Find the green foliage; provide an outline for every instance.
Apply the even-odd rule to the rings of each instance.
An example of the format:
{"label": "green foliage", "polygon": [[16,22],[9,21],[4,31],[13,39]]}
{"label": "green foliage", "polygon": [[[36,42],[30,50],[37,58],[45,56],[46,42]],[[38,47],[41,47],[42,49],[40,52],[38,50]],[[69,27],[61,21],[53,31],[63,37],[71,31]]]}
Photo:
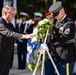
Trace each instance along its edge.
{"label": "green foliage", "polygon": [[63,2],[63,5],[65,9],[67,14],[73,19],[76,19],[75,15],[76,13],[75,9],[76,11],[76,0],[65,0],[65,2]]}
{"label": "green foliage", "polygon": [[51,4],[52,4],[52,3],[48,1],[49,2],[46,8],[46,5],[45,0],[18,0],[17,5],[18,14],[22,11],[23,11],[29,14],[29,18],[33,18],[34,17],[33,13],[34,15],[34,12],[39,12],[43,13],[43,15],[46,13],[49,7],[48,5]]}
{"label": "green foliage", "polygon": [[[40,46],[42,41],[43,42],[44,42],[46,37],[46,33],[48,29],[49,26],[49,33],[48,34],[50,35],[47,35],[48,39],[47,37],[46,43],[50,41],[52,33],[53,25],[53,23],[52,25],[48,19],[44,19],[40,21],[39,20],[38,25],[36,25],[35,29],[36,27],[38,31],[37,32],[36,36],[35,37],[37,38],[38,46]],[[33,56],[34,58],[32,62],[28,62],[28,67],[32,72],[35,68],[36,64],[39,57],[37,56],[39,56],[40,52],[38,47],[36,50],[33,50]],[[39,61],[38,67],[37,70],[38,71],[41,69],[42,65],[42,59],[43,53],[40,57],[41,57]],[[47,58],[49,58],[47,53],[45,51],[45,62]],[[36,32],[36,31],[35,30],[35,32]],[[33,42],[32,41],[32,43],[33,43]]]}
{"label": "green foliage", "polygon": [[[45,39],[46,32],[48,28],[48,25],[50,25],[50,29],[48,30],[50,30],[50,34],[53,32],[51,31],[53,26],[53,24],[49,24],[49,21],[47,24],[45,21],[45,24],[35,26],[38,28],[38,34],[37,35],[38,41],[39,43],[41,38],[42,42],[44,42],[44,37]],[[51,38],[50,37],[50,39],[51,39]]]}
{"label": "green foliage", "polygon": [[[27,12],[29,14],[29,18],[33,18],[34,17],[33,13],[34,15],[34,12],[38,11],[42,13],[43,13],[43,16],[47,11],[48,13],[48,8],[50,7],[53,2],[53,0],[17,0],[17,6],[18,14],[22,11]],[[76,11],[76,0],[56,0],[58,1],[62,1],[63,3],[63,5],[65,9],[67,14],[74,19],[76,19],[75,15],[76,13],[75,9]]]}

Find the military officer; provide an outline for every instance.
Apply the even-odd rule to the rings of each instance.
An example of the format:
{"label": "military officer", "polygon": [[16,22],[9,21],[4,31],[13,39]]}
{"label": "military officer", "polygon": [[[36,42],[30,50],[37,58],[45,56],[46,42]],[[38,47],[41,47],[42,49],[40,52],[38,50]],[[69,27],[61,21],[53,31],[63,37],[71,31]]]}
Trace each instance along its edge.
{"label": "military officer", "polygon": [[[26,69],[26,62],[27,48],[27,39],[23,39],[25,40],[17,40],[17,48],[18,62],[18,69]],[[28,15],[28,14],[24,12],[20,12],[20,21],[18,25],[17,24],[16,29],[20,32],[18,33],[23,33],[23,34],[27,33],[28,34],[32,33],[33,29],[33,27],[34,25],[27,23],[27,20],[26,22]]]}
{"label": "military officer", "polygon": [[[67,15],[65,12],[64,8],[62,7],[62,3],[63,2],[59,1],[55,3],[50,6],[49,11],[50,12],[54,13],[53,14],[53,16],[57,21],[53,29],[52,39],[50,41],[47,45],[46,48],[43,49],[47,49],[48,46],[50,52],[51,51],[52,52],[52,56],[54,56],[54,60],[57,66],[58,70],[60,74],[61,75],[73,75],[73,73],[75,62],[75,48],[74,44],[75,40],[74,41],[75,33],[75,24],[73,20],[69,17]],[[55,74],[52,70],[53,74],[49,74],[51,75],[55,75]]]}
{"label": "military officer", "polygon": [[34,17],[35,25],[34,23],[35,27],[42,18],[43,14],[39,12],[34,12]]}

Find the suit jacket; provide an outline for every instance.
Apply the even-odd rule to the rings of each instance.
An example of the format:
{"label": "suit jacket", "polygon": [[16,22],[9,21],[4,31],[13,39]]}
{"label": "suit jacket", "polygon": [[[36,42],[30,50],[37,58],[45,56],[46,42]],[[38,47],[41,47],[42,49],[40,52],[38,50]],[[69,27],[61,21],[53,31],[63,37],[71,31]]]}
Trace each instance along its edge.
{"label": "suit jacket", "polygon": [[75,57],[76,59],[75,55],[76,55],[75,53],[76,53],[74,44],[75,30],[75,26],[74,21],[67,16],[59,23],[57,24],[59,25],[55,25],[53,29],[53,36],[52,34],[53,38],[49,44],[50,44],[49,47],[50,48],[52,49],[55,56],[56,61],[59,62],[64,63],[68,62],[72,62],[75,61]]}
{"label": "suit jacket", "polygon": [[[10,61],[12,53],[12,48],[13,42],[13,38],[17,39],[21,39],[22,35],[22,34],[17,33],[13,31],[13,28],[9,26],[9,24],[2,18],[0,18],[0,61],[5,62]],[[11,25],[11,24],[10,23],[10,25]]]}

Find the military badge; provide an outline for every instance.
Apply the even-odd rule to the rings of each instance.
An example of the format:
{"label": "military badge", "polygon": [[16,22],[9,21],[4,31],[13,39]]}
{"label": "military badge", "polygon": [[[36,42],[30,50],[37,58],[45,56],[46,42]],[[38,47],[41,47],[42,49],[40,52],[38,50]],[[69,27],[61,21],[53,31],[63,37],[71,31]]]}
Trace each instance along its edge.
{"label": "military badge", "polygon": [[64,32],[64,34],[69,34],[70,32],[70,28],[67,28]]}
{"label": "military badge", "polygon": [[60,27],[59,30],[59,34],[63,34],[63,27]]}

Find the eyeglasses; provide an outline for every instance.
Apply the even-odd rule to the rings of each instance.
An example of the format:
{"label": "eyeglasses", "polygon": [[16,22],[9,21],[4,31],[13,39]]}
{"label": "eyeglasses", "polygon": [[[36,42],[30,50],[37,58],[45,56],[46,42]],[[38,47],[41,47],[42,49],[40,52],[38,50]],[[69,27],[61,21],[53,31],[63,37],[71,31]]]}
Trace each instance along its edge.
{"label": "eyeglasses", "polygon": [[15,16],[15,14],[8,12],[6,13],[9,13],[13,16]]}

